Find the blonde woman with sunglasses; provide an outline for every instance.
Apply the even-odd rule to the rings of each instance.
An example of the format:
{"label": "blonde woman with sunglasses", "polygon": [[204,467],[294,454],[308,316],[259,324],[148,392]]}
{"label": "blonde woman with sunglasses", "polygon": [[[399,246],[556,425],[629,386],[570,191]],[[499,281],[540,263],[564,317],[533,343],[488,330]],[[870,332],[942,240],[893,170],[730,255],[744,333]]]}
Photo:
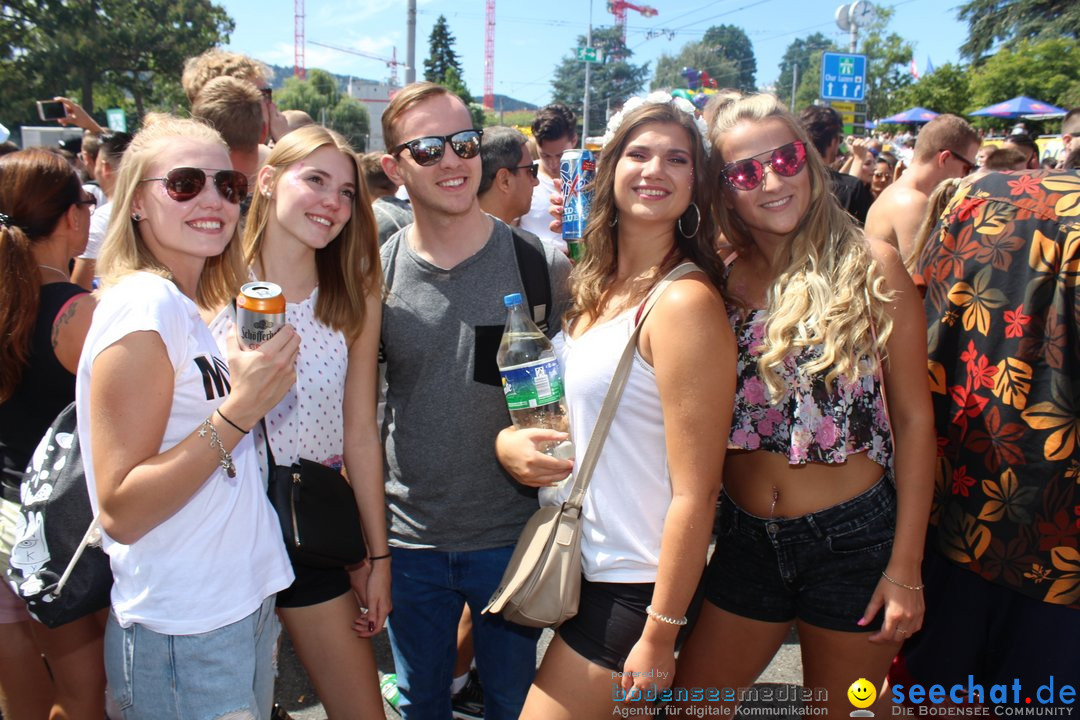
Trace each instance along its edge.
{"label": "blonde woman with sunglasses", "polygon": [[92,506],[96,509],[114,577],[105,641],[105,665],[110,691],[125,720],[214,717],[230,714],[269,718],[278,627],[273,597],[293,580],[277,520],[267,498],[250,430],[293,386],[300,338],[288,325],[256,351],[241,351],[233,341],[227,361],[198,312],[222,305],[236,294],[243,274],[237,226],[247,178],[231,169],[227,148],[217,132],[195,121],[160,117],[135,136],[121,164],[110,225],[98,265],[104,285],[77,370],[76,395],[80,439]]}
{"label": "blonde woman with sunglasses", "polygon": [[[323,569],[294,564],[295,582],[277,597],[278,613],[330,719],[369,718],[382,715],[382,703],[371,637],[381,631],[391,606],[381,442],[376,421],[377,360],[381,310],[381,277],[376,226],[357,157],[342,136],[314,124],[294,130],[279,141],[256,177],[256,189],[243,236],[249,278],[280,284],[287,302],[286,319],[301,335],[296,384],[266,416],[266,429],[275,464],[289,466],[302,458],[347,471],[361,515],[369,559],[360,567]],[[232,307],[225,308],[210,326],[221,344],[236,335]]]}
{"label": "blonde woman with sunglasses", "polygon": [[852,219],[833,201],[825,165],[798,122],[772,95],[754,95],[721,103],[712,124],[713,176],[719,189],[719,225],[736,252],[729,260],[723,289],[738,347],[736,397],[724,473],[716,549],[706,573],[704,607],[680,659],[678,688],[720,689],[704,696],[708,704],[736,703],[735,689],[751,686],[796,623],[801,644],[805,687],[828,690],[824,707],[834,716],[851,711],[846,689],[860,677],[879,688],[902,641],[920,628],[924,608],[920,568],[931,497],[934,437],[926,367],[926,340],[920,299],[894,248],[882,242],[865,240]]}

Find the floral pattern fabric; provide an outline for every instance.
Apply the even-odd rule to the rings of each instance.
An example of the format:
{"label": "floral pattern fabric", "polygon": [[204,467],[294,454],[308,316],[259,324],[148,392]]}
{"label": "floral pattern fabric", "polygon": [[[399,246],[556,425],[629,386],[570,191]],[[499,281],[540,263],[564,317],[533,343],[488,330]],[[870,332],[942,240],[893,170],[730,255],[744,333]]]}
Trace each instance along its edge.
{"label": "floral pattern fabric", "polygon": [[785,393],[775,405],[770,402],[767,386],[758,373],[758,361],[762,353],[765,319],[764,310],[755,310],[744,323],[741,309],[729,306],[728,314],[736,335],[738,349],[735,403],[729,449],[764,450],[785,455],[792,466],[810,463],[842,463],[852,454],[867,452],[870,459],[891,472],[892,443],[890,430],[882,400],[882,390],[872,361],[863,357],[859,363],[859,377],[854,380],[840,376],[833,381],[831,389],[825,384],[825,374],[808,374],[802,367],[821,356],[818,347],[806,347],[788,354],[780,373],[786,386]]}
{"label": "floral pattern fabric", "polygon": [[936,485],[931,518],[940,551],[952,561],[992,581],[1046,602],[1080,608],[1080,495],[1080,345],[1076,288],[1080,269],[1080,172],[996,173],[959,188],[918,260],[915,277],[925,282],[930,376],[938,438]]}

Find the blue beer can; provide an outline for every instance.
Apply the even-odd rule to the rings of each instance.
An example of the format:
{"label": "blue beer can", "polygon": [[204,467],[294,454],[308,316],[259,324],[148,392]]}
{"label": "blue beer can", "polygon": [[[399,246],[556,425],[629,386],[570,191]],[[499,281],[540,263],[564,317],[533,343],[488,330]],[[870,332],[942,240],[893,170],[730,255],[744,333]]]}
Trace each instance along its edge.
{"label": "blue beer can", "polygon": [[592,183],[595,177],[596,165],[592,151],[585,149],[570,149],[563,153],[560,160],[560,173],[562,185],[563,204],[562,221],[562,237],[567,244],[571,260],[578,262],[583,252],[582,241],[592,200]]}

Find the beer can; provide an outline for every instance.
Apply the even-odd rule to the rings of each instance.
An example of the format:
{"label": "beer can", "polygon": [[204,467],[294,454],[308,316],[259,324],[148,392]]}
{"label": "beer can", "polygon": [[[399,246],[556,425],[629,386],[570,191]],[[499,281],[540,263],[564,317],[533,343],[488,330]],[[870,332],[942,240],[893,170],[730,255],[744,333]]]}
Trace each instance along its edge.
{"label": "beer can", "polygon": [[246,349],[254,349],[271,338],[285,323],[286,301],[280,286],[274,283],[260,281],[244,284],[237,299],[236,308],[237,333],[240,346]]}
{"label": "beer can", "polygon": [[562,185],[563,204],[562,219],[562,237],[567,243],[571,259],[575,262],[580,259],[583,250],[582,241],[592,200],[592,190],[591,185],[595,177],[596,167],[594,156],[591,150],[571,149],[563,153],[560,160],[560,174]]}

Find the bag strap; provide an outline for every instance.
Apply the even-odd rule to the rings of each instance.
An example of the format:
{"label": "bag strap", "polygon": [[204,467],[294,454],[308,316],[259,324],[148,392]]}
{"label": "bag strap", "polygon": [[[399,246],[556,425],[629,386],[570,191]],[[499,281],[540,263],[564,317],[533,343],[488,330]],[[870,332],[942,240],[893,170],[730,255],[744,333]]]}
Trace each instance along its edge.
{"label": "bag strap", "polygon": [[639,318],[628,340],[613,376],[595,425],[583,461],[576,471],[573,486],[564,507],[569,508],[581,508],[586,491],[615,414],[616,409],[627,381],[638,338],[647,316],[658,299],[670,284],[687,274],[700,269],[694,263],[685,261],[673,269],[651,290],[643,305]]}
{"label": "bag strap", "polygon": [[545,335],[549,332],[547,319],[552,300],[549,270],[544,250],[540,240],[536,236],[524,232],[511,225],[514,249],[526,299],[528,303],[533,321]]}

